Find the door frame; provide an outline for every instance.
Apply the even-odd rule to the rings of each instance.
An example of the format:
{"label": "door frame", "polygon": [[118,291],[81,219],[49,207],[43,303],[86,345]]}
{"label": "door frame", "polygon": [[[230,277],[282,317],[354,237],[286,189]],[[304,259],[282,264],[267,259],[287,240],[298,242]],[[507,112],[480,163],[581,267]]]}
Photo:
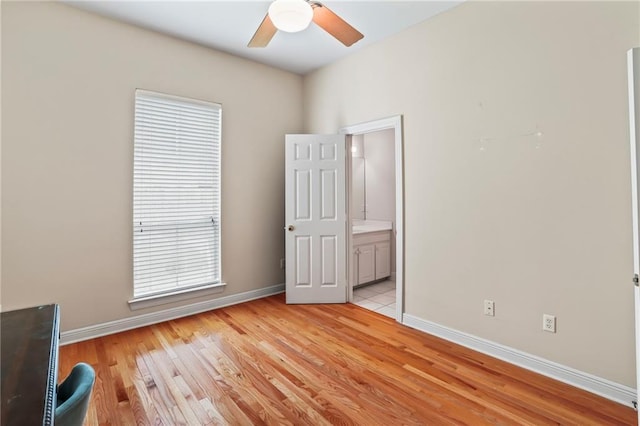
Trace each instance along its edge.
{"label": "door frame", "polygon": [[638,413],[638,421],[640,425],[640,410],[638,410],[638,402],[640,402],[640,289],[637,282],[640,271],[640,222],[639,214],[640,206],[640,183],[639,179],[640,155],[640,48],[633,48],[627,51],[628,83],[629,123],[631,170],[632,206],[633,247],[634,299],[635,337],[636,359],[636,399],[633,403]]}
{"label": "door frame", "polygon": [[[404,193],[403,174],[403,137],[402,114],[347,126],[340,129],[339,133],[352,136],[365,134],[388,129],[394,129],[395,163],[395,221],[396,273],[396,321],[402,322],[404,309]],[[347,281],[347,298],[348,302],[353,302],[353,254],[351,249],[352,245],[352,233],[347,231],[346,242],[348,248],[347,265],[348,276]],[[351,162],[351,141],[347,141],[347,192],[347,198],[346,202],[348,222],[350,230],[352,221],[351,212],[351,181],[352,177]]]}

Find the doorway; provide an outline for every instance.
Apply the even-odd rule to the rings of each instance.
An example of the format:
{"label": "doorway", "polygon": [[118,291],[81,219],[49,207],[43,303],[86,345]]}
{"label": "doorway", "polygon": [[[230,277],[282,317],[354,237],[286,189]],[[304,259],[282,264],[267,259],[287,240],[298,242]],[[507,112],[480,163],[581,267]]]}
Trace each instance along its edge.
{"label": "doorway", "polygon": [[348,301],[389,316],[402,323],[404,295],[403,195],[402,128],[402,116],[396,116],[345,127],[339,132],[352,136],[347,155],[347,165],[348,213],[351,232],[347,232],[348,261]]}

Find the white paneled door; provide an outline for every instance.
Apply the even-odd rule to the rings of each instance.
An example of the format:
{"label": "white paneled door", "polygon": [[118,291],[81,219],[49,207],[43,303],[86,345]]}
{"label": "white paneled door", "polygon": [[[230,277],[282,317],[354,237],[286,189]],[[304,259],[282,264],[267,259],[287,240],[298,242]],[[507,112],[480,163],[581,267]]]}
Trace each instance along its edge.
{"label": "white paneled door", "polygon": [[346,141],[344,135],[286,135],[285,146],[285,209],[286,303],[346,303],[347,297],[346,256],[346,234],[347,222],[345,196],[346,185],[345,169]]}

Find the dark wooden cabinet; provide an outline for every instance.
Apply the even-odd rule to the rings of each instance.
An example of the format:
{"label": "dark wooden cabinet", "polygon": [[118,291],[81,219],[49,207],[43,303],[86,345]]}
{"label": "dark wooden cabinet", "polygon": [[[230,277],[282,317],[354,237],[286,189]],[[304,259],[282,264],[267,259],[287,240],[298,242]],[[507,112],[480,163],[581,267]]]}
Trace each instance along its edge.
{"label": "dark wooden cabinet", "polygon": [[54,304],[0,313],[1,392],[0,425],[7,426],[53,425],[55,409],[58,361],[59,329],[59,306]]}

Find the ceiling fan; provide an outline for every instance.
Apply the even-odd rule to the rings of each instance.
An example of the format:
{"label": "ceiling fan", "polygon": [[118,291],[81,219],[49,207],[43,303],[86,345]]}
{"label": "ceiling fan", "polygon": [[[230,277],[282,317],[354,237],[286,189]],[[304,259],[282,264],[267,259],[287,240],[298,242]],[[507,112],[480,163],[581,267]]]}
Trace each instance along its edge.
{"label": "ceiling fan", "polygon": [[312,20],[319,26],[346,46],[350,46],[365,36],[321,3],[313,0],[274,0],[271,4],[267,14],[250,41],[247,47],[266,47],[277,31],[296,32],[306,29]]}

